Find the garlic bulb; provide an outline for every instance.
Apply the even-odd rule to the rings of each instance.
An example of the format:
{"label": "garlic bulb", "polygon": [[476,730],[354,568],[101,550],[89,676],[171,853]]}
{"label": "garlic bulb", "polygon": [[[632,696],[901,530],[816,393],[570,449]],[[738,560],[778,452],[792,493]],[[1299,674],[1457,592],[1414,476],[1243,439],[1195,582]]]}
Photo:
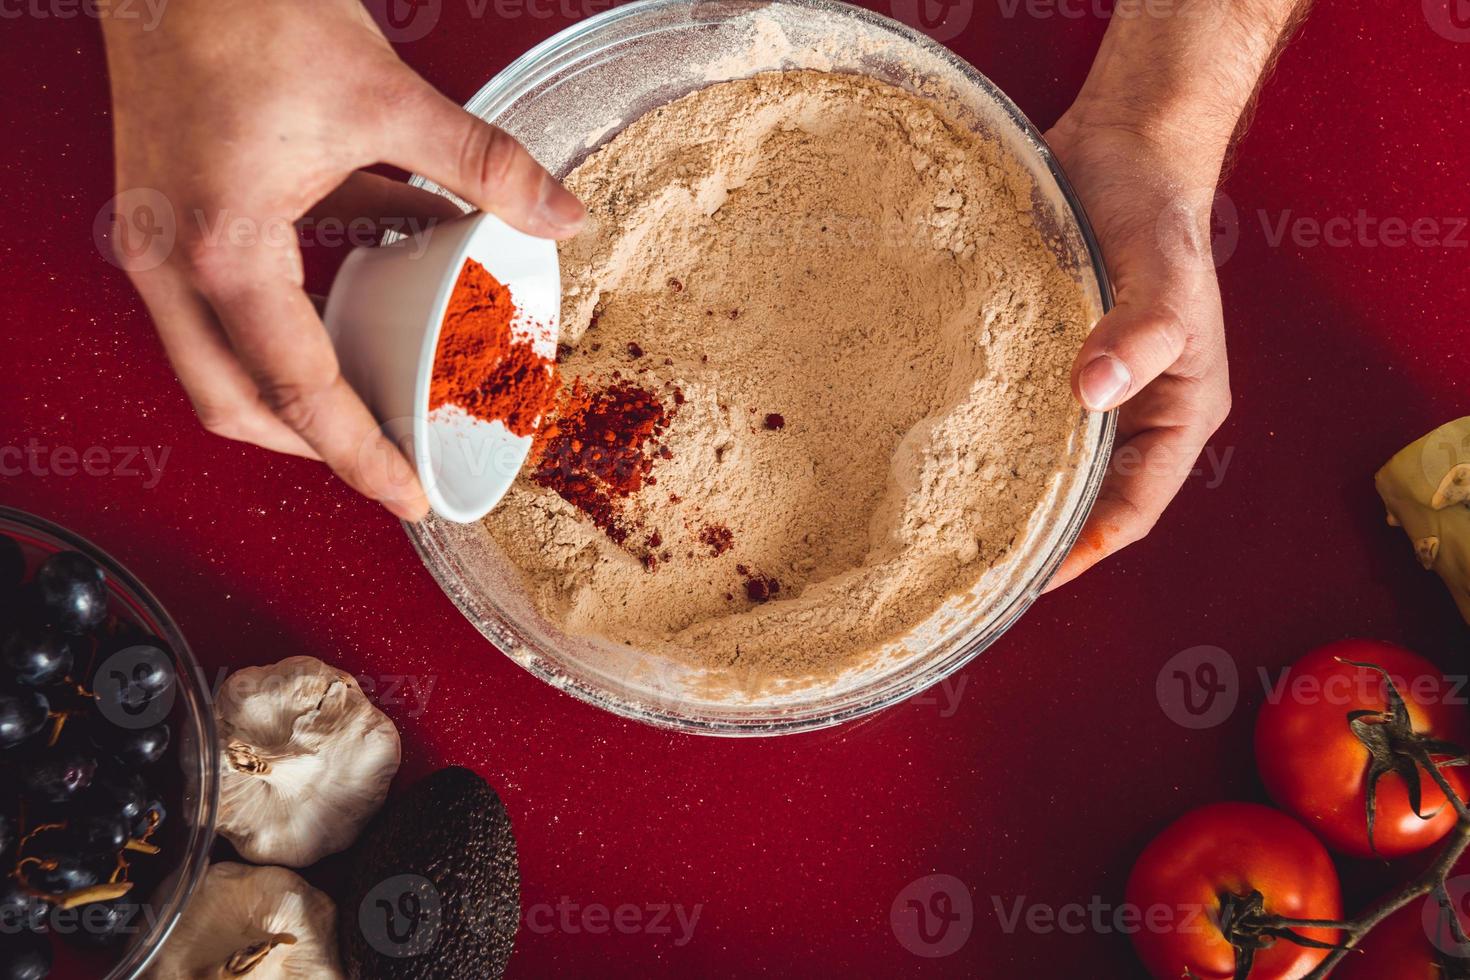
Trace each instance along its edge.
{"label": "garlic bulb", "polygon": [[243,669],[229,676],[216,699],[222,771],[218,830],[247,861],[302,868],[350,846],[384,801],[400,762],[400,739],[393,722],[370,702],[353,677],[312,657],[293,657],[273,666]]}
{"label": "garlic bulb", "polygon": [[148,973],[150,980],[230,980],[247,977],[254,980],[338,980],[345,977],[338,960],[335,907],[331,899],[291,871],[279,867],[257,868],[234,863],[213,864]]}

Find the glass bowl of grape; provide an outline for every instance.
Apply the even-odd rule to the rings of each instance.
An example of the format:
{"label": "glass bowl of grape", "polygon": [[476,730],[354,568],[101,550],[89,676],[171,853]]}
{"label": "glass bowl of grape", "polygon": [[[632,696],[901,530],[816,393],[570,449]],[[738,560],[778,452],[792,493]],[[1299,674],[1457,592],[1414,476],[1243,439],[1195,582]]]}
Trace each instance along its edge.
{"label": "glass bowl of grape", "polygon": [[208,865],[218,802],[218,747],[204,677],[173,620],[144,586],[106,553],[66,530],[22,512],[0,506],[0,870],[0,980],[139,977],[172,930]]}

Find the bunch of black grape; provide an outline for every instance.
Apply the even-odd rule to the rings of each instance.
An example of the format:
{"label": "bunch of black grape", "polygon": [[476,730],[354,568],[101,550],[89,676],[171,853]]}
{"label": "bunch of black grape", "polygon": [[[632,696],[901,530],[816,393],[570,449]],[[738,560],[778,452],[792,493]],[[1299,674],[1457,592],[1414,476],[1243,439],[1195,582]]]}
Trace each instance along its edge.
{"label": "bunch of black grape", "polygon": [[105,573],[86,555],[63,551],[46,558],[28,580],[25,556],[16,541],[0,534],[0,980],[42,980],[51,970],[53,937],[80,947],[113,946],[141,927],[139,897],[132,894],[131,861],[159,853],[152,841],[166,813],[158,795],[150,787],[146,775],[168,752],[170,736],[164,700],[175,680],[163,643],[110,615]]}

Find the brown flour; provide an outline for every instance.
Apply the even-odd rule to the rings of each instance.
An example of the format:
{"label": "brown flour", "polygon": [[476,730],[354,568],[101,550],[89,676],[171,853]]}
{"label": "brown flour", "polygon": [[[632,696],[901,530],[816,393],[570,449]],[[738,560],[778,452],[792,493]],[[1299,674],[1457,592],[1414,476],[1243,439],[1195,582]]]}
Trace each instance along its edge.
{"label": "brown flour", "polygon": [[[563,246],[565,378],[605,384],[616,371],[651,390],[680,389],[684,399],[662,441],[673,454],[653,467],[655,482],[627,503],[644,533],[635,547],[616,545],[562,498],[521,479],[485,525],[516,566],[541,613],[566,632],[608,638],[738,676],[746,688],[779,679],[829,675],[893,644],[1008,554],[1063,464],[1077,416],[1068,385],[1069,364],[1090,325],[1080,288],[1058,266],[1030,219],[1031,179],[997,145],[945,120],[930,102],[859,76],[788,70],[714,85],[648,113],[577,168],[567,182],[590,207],[590,230]],[[647,571],[648,540],[660,559]]]}

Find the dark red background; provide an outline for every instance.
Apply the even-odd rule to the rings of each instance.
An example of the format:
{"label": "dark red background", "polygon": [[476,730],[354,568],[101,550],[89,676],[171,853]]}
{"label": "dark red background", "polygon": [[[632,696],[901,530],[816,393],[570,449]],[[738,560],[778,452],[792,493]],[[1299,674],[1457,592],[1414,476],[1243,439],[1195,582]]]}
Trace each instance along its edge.
{"label": "dark red background", "polygon": [[[0,445],[168,447],[164,478],[7,475],[0,499],[68,525],[116,554],[159,593],[211,670],[309,653],[373,678],[411,674],[436,683],[425,714],[389,705],[405,734],[407,778],[453,762],[480,770],[507,799],[520,841],[525,904],[701,906],[693,940],[680,948],[672,935],[523,931],[511,971],[518,976],[561,974],[1132,976],[1138,969],[1119,934],[1004,931],[995,904],[1117,903],[1132,858],[1161,825],[1199,803],[1262,797],[1248,752],[1260,667],[1276,669],[1322,641],[1358,633],[1402,642],[1462,669],[1467,635],[1441,585],[1417,567],[1400,532],[1385,527],[1370,475],[1390,453],[1437,424],[1470,411],[1468,232],[1439,247],[1271,245],[1260,216],[1436,218],[1444,235],[1469,213],[1470,45],[1445,39],[1415,3],[1322,4],[1271,80],[1227,190],[1240,215],[1240,245],[1221,271],[1237,407],[1214,447],[1234,454],[1217,489],[1193,479],[1151,537],[1036,607],[954,683],[965,685],[952,714],[942,694],[835,731],[760,742],[681,737],[620,720],[556,693],[493,651],[438,590],[392,519],[336,484],[322,468],[210,437],[198,427],[128,283],[94,248],[92,222],[112,193],[106,77],[96,25],[83,17],[6,16],[1,172],[4,176]],[[1083,2],[1050,17],[981,0],[954,48],[988,74],[1044,129],[1065,108],[1084,76],[1106,21]],[[567,25],[565,16],[473,19],[464,0],[444,0],[440,26],[401,54],[457,100],[466,98],[521,51]],[[1170,655],[1201,643],[1233,655],[1244,680],[1240,706],[1224,725],[1193,733],[1170,722],[1154,699],[1155,678]],[[975,931],[958,954],[921,960],[901,947],[889,925],[890,904],[909,882],[935,872],[958,876],[975,898]],[[1348,868],[1358,899],[1388,874]]]}

